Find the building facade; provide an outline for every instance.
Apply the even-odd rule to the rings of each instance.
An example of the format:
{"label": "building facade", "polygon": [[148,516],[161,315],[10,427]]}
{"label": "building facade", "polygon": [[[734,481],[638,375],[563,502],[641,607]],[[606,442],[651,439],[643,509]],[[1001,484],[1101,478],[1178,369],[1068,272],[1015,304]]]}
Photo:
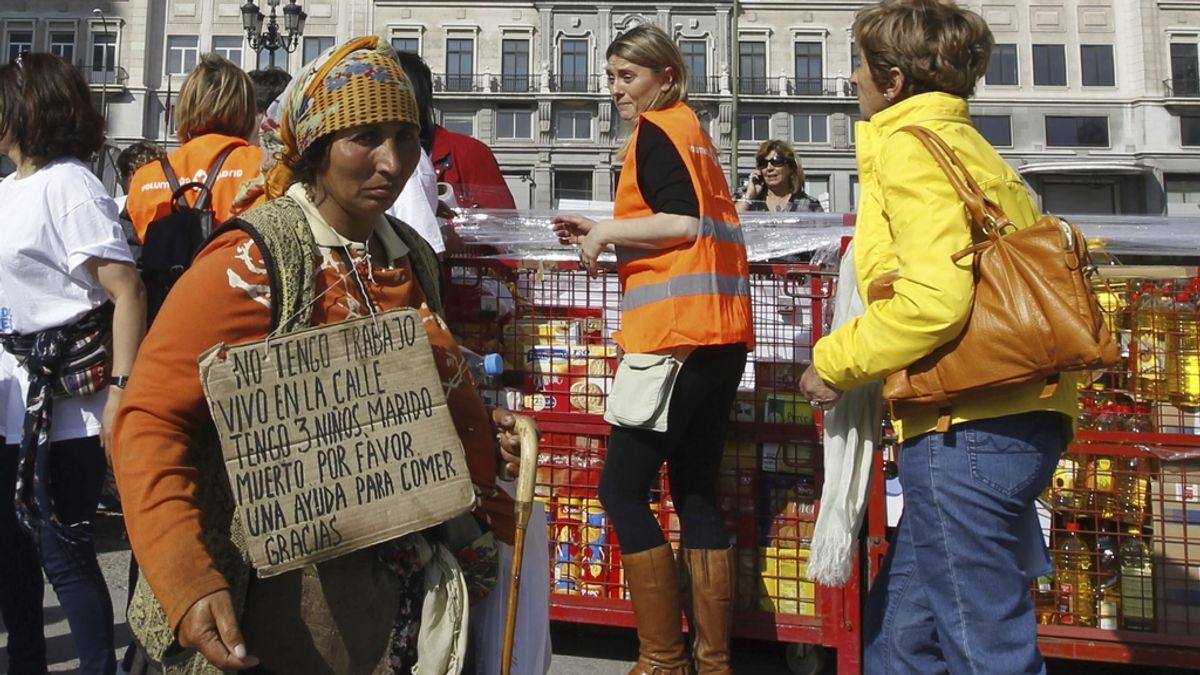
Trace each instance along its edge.
{"label": "building facade", "polygon": [[[676,38],[688,63],[690,100],[706,124],[728,167],[736,163],[739,183],[752,167],[754,151],[762,141],[778,137],[793,142],[803,161],[809,191],[834,211],[853,211],[857,196],[853,126],[859,111],[848,78],[856,58],[850,29],[855,12],[867,3],[838,0],[591,3],[573,0],[406,2],[390,0],[298,0],[308,15],[303,37],[293,53],[276,52],[277,64],[293,73],[328,46],[355,35],[376,32],[399,48],[420,53],[434,72],[436,102],[442,125],[477,137],[492,146],[520,207],[553,209],[561,198],[610,200],[615,185],[625,133],[606,93],[604,49],[615,36],[641,22],[655,23]],[[978,127],[1029,182],[1047,212],[1200,215],[1200,0],[973,0],[964,3],[985,16],[998,44],[971,107]],[[247,46],[237,0],[1,0],[2,52],[8,60],[24,49],[55,51],[81,66],[109,115],[111,140],[116,147],[141,137],[174,143],[169,105],[183,78],[202,52],[217,51],[250,69],[268,64],[270,52],[255,53]]]}

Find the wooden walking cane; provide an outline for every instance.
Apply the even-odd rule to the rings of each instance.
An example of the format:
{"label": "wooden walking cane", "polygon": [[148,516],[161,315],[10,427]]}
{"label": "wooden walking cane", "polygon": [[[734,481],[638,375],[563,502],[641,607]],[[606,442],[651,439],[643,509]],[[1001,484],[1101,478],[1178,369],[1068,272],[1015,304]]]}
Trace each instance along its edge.
{"label": "wooden walking cane", "polygon": [[524,540],[532,510],[537,467],[538,445],[538,430],[530,417],[515,415],[515,429],[520,438],[520,449],[521,455],[515,500],[515,518],[516,528],[511,567],[502,652],[501,675],[510,675],[511,671],[524,545]]}

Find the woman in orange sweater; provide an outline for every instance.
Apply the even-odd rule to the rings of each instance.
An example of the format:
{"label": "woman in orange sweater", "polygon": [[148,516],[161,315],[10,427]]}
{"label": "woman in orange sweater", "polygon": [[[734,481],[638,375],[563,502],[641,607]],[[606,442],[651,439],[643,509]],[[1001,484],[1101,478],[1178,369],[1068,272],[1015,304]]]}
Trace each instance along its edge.
{"label": "woman in orange sweater", "polygon": [[[132,547],[142,565],[144,582],[136,588],[129,622],[141,648],[134,672],[151,671],[178,657],[179,646],[197,651],[192,665],[208,672],[263,666],[268,672],[326,672],[409,672],[419,658],[422,672],[452,672],[443,649],[417,650],[424,586],[420,571],[429,559],[386,557],[370,548],[312,566],[319,586],[335,576],[340,580],[309,596],[293,590],[314,582],[308,570],[291,572],[258,580],[238,556],[229,556],[236,538],[229,525],[231,514],[219,450],[209,441],[215,431],[200,383],[197,356],[217,343],[236,344],[264,338],[274,326],[292,324],[283,287],[309,262],[313,287],[303,297],[309,325],[323,325],[401,307],[420,308],[456,430],[466,451],[469,472],[479,497],[476,517],[502,541],[513,541],[512,500],[495,486],[498,465],[518,459],[497,446],[496,434],[512,423],[505,412],[490,417],[466,374],[464,359],[436,309],[436,257],[411,229],[383,216],[413,171],[419,155],[419,127],[411,89],[386,42],[369,36],[330,50],[310,63],[287,99],[281,122],[285,147],[267,182],[269,199],[208,244],[172,290],[136,364],[116,431],[123,445],[114,460]],[[303,230],[300,260],[289,259],[263,232]],[[323,602],[324,632],[310,634],[311,602]],[[465,623],[455,626],[454,638],[467,635]]]}
{"label": "woman in orange sweater", "polygon": [[[258,175],[263,156],[262,148],[248,142],[256,130],[257,110],[253,84],[248,75],[235,64],[216,54],[205,54],[183,82],[175,108],[177,135],[182,145],[168,155],[168,161],[181,185],[190,182],[203,183],[217,158],[224,150],[231,150],[222,163],[212,191],[211,207],[215,215],[215,224],[219,224],[234,216],[233,199],[243,182]],[[136,172],[129,186],[126,207],[139,239],[144,241],[149,223],[171,213],[172,192],[160,162],[154,161],[146,164]],[[194,204],[196,196],[193,191],[188,201]]]}

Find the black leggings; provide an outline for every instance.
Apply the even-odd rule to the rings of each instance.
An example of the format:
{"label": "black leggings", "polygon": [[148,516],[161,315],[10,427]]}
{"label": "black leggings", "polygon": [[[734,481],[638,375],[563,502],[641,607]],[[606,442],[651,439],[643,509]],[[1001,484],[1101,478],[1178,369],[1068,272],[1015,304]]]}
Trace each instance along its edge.
{"label": "black leggings", "polygon": [[670,490],[680,522],[682,545],[689,548],[724,549],[730,545],[717,505],[716,487],[731,409],[747,357],[745,344],[698,347],[684,363],[678,375],[668,414],[668,431],[664,433],[613,426],[609,439],[606,458],[599,484],[599,497],[612,522],[624,553],[637,553],[665,544],[663,533],[648,503],[649,492],[662,464],[667,463]]}

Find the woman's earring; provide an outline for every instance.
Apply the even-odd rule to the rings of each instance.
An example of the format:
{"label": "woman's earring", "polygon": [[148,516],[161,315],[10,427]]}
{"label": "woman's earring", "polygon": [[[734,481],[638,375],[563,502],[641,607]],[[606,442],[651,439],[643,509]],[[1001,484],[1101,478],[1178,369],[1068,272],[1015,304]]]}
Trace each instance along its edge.
{"label": "woman's earring", "polygon": [[893,93],[889,92],[885,92],[884,97],[887,102],[892,102],[894,96]]}

